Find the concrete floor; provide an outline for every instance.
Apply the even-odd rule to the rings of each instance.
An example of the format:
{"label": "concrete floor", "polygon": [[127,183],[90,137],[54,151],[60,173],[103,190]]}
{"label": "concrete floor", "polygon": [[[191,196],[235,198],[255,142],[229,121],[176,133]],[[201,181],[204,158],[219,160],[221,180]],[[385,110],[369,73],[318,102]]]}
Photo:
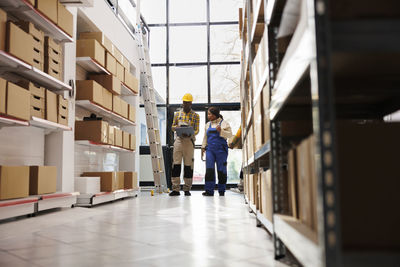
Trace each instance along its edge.
{"label": "concrete floor", "polygon": [[225,197],[203,197],[199,191],[194,191],[191,197],[170,197],[165,194],[152,197],[146,191],[137,197],[91,208],[77,208],[53,211],[31,218],[13,220],[0,223],[0,266],[75,266],[150,266],[208,266],[212,267],[259,266],[288,266],[273,260],[273,249],[271,236],[262,228],[256,227],[254,215],[250,213],[242,195],[228,191]]}

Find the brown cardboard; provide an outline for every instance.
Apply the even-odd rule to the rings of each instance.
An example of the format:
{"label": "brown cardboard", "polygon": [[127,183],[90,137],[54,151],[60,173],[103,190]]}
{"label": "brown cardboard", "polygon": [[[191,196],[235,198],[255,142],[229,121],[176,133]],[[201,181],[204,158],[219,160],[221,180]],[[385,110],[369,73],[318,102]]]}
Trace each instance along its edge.
{"label": "brown cardboard", "polygon": [[296,150],[294,149],[290,149],[288,153],[288,182],[289,210],[292,216],[296,218],[299,218],[298,213],[298,198],[297,191],[298,193],[297,183],[298,179],[297,178],[297,157]]}
{"label": "brown cardboard", "polygon": [[97,143],[108,144],[108,136],[109,126],[107,122],[103,121],[76,121],[75,124],[75,140],[87,140],[92,141]]}
{"label": "brown cardboard", "polygon": [[25,32],[13,23],[10,20],[7,24],[7,39],[6,46],[7,52],[14,56],[31,65],[33,64],[33,37]]}
{"label": "brown cardboard", "polygon": [[81,175],[83,177],[100,177],[100,190],[103,192],[112,192],[118,189],[117,179],[116,172],[86,172]]}
{"label": "brown cardboard", "polygon": [[124,81],[127,86],[133,91],[136,93],[138,93],[138,81],[126,68],[125,71],[125,79]]}
{"label": "brown cardboard", "polygon": [[100,45],[100,43],[93,39],[84,39],[82,40],[77,40],[77,57],[89,57],[93,59],[99,63],[100,65],[105,66],[105,52],[104,48]]}
{"label": "brown cardboard", "polygon": [[124,74],[125,70],[124,68],[120,63],[116,63],[116,76],[120,81],[124,81],[125,77],[124,79],[125,72]]}
{"label": "brown cardboard", "polygon": [[120,100],[121,106],[121,111],[120,115],[124,117],[124,118],[128,118],[128,103],[122,99]]}
{"label": "brown cardboard", "polygon": [[45,91],[46,95],[46,98],[45,96],[46,102],[46,117],[45,115],[46,120],[48,120],[57,123],[58,121],[58,114],[57,109],[58,111],[57,104],[57,95],[54,93],[48,90]]}
{"label": "brown cardboard", "polygon": [[123,62],[121,64],[123,65],[124,69],[128,71],[129,73],[130,71],[130,64],[129,60],[125,57],[123,55]]}
{"label": "brown cardboard", "polygon": [[272,222],[273,209],[272,200],[272,195],[271,176],[271,172],[272,171],[268,170],[266,172],[262,172],[261,175],[261,202],[262,212],[267,219],[271,222]]}
{"label": "brown cardboard", "polygon": [[10,82],[8,82],[7,89],[7,102],[6,106],[7,114],[16,118],[24,120],[30,120],[30,101],[31,99],[30,92],[21,87]]}
{"label": "brown cardboard", "polygon": [[58,51],[53,48],[46,46],[45,47],[44,55],[46,59],[47,58],[52,59],[61,64],[62,64],[62,52]]}
{"label": "brown cardboard", "polygon": [[131,121],[135,122],[136,120],[136,110],[134,106],[129,104],[128,107],[128,119]]}
{"label": "brown cardboard", "polygon": [[112,93],[103,87],[103,107],[111,111],[113,110],[113,97]]}
{"label": "brown cardboard", "polygon": [[124,189],[125,177],[124,172],[116,172],[117,188],[118,189]]}
{"label": "brown cardboard", "polygon": [[119,96],[113,95],[113,112],[115,112],[117,114],[121,114],[121,100]]}
{"label": "brown cardboard", "polygon": [[61,44],[56,43],[51,37],[46,36],[45,39],[45,55],[49,57],[51,57],[55,59],[60,59],[61,62],[62,55],[63,53]]}
{"label": "brown cardboard", "polygon": [[105,88],[111,92],[115,95],[120,95],[121,93],[121,82],[116,76],[112,75],[102,75],[92,74],[94,75],[89,75],[89,78],[96,81],[100,84]]}
{"label": "brown cardboard", "polygon": [[51,76],[61,81],[63,81],[62,77],[62,73],[58,70],[54,69],[50,67],[46,69],[46,65],[45,64],[45,68],[44,68],[46,73],[47,73]]}
{"label": "brown cardboard", "polygon": [[130,134],[130,148],[131,150],[135,150],[136,148],[136,136],[132,134]]}
{"label": "brown cardboard", "polygon": [[31,65],[37,69],[42,70],[40,71],[44,71],[44,63],[37,62],[34,60],[33,64]]}
{"label": "brown cardboard", "polygon": [[65,99],[60,95],[58,95],[58,106],[57,110],[58,110],[57,118],[57,122],[60,124],[62,124],[68,126],[68,114],[69,104],[67,99]]}
{"label": "brown cardboard", "polygon": [[68,116],[65,116],[61,114],[59,114],[57,120],[58,123],[63,125],[68,126]]}
{"label": "brown cardboard", "polygon": [[6,50],[7,24],[7,13],[1,9],[0,10],[0,50],[6,51],[4,50]]}
{"label": "brown cardboard", "polygon": [[115,137],[115,128],[113,126],[109,126],[108,139],[108,144],[113,145],[114,145]]}
{"label": "brown cardboard", "polygon": [[33,117],[42,118],[40,119],[45,119],[45,110],[46,109],[42,108],[31,106],[30,109],[30,115]]}
{"label": "brown cardboard", "polygon": [[59,27],[65,31],[68,35],[72,37],[73,35],[73,16],[62,4],[58,3],[58,16],[57,23]]}
{"label": "brown cardboard", "polygon": [[123,145],[123,135],[121,130],[117,128],[115,128],[115,133],[114,131],[115,136],[114,145],[117,146],[122,147]]}
{"label": "brown cardboard", "polygon": [[48,69],[52,69],[56,71],[61,73],[63,68],[62,66],[62,62],[50,57],[45,57],[44,66],[45,64],[45,71],[48,71]]}
{"label": "brown cardboard", "polygon": [[0,166],[0,200],[9,199],[27,197],[29,194],[29,166]]}
{"label": "brown cardboard", "polygon": [[31,95],[37,96],[41,98],[43,98],[45,97],[45,93],[46,89],[45,88],[35,84],[29,81],[23,80],[21,80],[16,84],[30,91],[31,93]]}
{"label": "brown cardboard", "polygon": [[36,0],[29,0],[29,2],[34,8]]}
{"label": "brown cardboard", "polygon": [[255,150],[257,151],[262,148],[263,142],[263,126],[262,111],[263,113],[262,106],[262,99],[260,98],[258,98],[254,108],[254,126],[255,124],[254,130]]}
{"label": "brown cardboard", "polygon": [[138,189],[137,174],[137,172],[124,172],[124,188],[127,189]]}
{"label": "brown cardboard", "polygon": [[123,131],[123,148],[130,149],[130,134],[127,132]]}
{"label": "brown cardboard", "polygon": [[36,8],[48,18],[52,21],[52,22],[57,23],[58,19],[58,15],[57,12],[58,8],[57,3],[58,5],[58,0],[36,0]]}
{"label": "brown cardboard", "polygon": [[114,46],[114,56],[117,62],[118,62],[122,64],[123,62],[123,56],[121,52],[120,52],[116,46]]}
{"label": "brown cardboard", "polygon": [[76,81],[77,85],[76,98],[76,100],[89,100],[93,102],[102,106],[103,106],[103,87],[95,81],[91,80],[78,80],[80,81]]}
{"label": "brown cardboard", "polygon": [[35,43],[38,43],[42,45],[42,49],[39,51],[43,51],[45,38],[44,33],[44,32],[36,28],[34,24],[28,21],[18,21],[17,24],[19,27],[27,33],[31,35],[34,39]]}
{"label": "brown cardboard", "polygon": [[106,52],[106,68],[111,74],[116,75],[117,73],[117,63],[115,58],[108,52]]}
{"label": "brown cardboard", "polygon": [[79,36],[80,36],[80,40],[87,39],[94,39],[98,41],[104,48],[112,54],[113,54],[113,46],[110,40],[101,32],[81,32]]}
{"label": "brown cardboard", "polygon": [[29,192],[30,195],[36,195],[43,194],[52,193],[56,192],[57,178],[57,168],[54,166],[30,166]]}
{"label": "brown cardboard", "polygon": [[0,114],[5,114],[6,112],[6,99],[7,85],[7,81],[1,78],[0,79]]}
{"label": "brown cardboard", "polygon": [[30,106],[32,107],[34,107],[45,110],[45,98],[43,97],[36,96],[31,94],[30,101]]}

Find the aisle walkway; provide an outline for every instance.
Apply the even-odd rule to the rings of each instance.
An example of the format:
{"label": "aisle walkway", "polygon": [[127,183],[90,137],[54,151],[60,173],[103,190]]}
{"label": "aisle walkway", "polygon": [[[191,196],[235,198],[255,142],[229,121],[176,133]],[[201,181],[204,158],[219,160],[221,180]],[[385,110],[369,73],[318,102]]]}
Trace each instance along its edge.
{"label": "aisle walkway", "polygon": [[215,267],[273,266],[280,267],[287,266],[273,260],[273,250],[271,238],[264,229],[256,227],[254,215],[249,213],[241,195],[228,191],[225,197],[203,197],[200,192],[193,192],[192,197],[169,197],[165,195],[150,197],[148,192],[136,198],[125,200],[88,209],[84,208],[77,208],[43,214],[39,216],[0,224],[0,266],[66,266],[70,267],[87,266],[130,266],[151,267],[155,266],[182,267],[194,266]]}

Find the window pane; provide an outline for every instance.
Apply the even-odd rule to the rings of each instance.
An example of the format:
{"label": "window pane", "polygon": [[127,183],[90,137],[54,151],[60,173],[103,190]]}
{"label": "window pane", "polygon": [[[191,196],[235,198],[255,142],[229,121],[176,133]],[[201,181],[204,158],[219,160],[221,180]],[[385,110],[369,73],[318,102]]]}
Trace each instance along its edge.
{"label": "window pane", "polygon": [[138,116],[138,120],[140,123],[140,145],[149,145],[147,134],[146,119],[145,115],[145,111],[144,108],[139,108]]}
{"label": "window pane", "polygon": [[167,124],[166,117],[166,108],[164,107],[157,107],[158,114],[159,120],[159,124],[161,143],[162,145],[166,145],[166,122]]}
{"label": "window pane", "polygon": [[234,135],[241,125],[241,111],[239,110],[237,111],[222,111],[220,112],[224,119],[225,120],[230,124],[232,130],[232,134]]}
{"label": "window pane", "polygon": [[206,26],[181,26],[177,27],[170,27],[170,62],[173,63],[204,62],[208,61],[207,60],[207,30]]}
{"label": "window pane", "polygon": [[211,89],[211,102],[215,103],[236,102],[240,102],[240,93],[239,89],[240,81],[240,65],[214,65],[210,67]]}
{"label": "window pane", "polygon": [[205,120],[206,112],[204,111],[194,111],[200,116],[199,131],[198,136],[197,134],[195,144],[197,145],[201,145],[202,143],[205,132],[205,130],[206,118]]}
{"label": "window pane", "polygon": [[157,104],[163,104],[165,103],[166,95],[166,67],[152,67],[152,70],[153,82],[155,90],[156,90],[163,100],[164,101],[158,101],[160,100],[156,97]]}
{"label": "window pane", "polygon": [[210,60],[214,62],[219,61],[240,61],[240,54],[242,41],[239,38],[239,34],[237,25],[212,25],[210,29]]}
{"label": "window pane", "polygon": [[170,72],[169,102],[172,104],[182,103],[182,99],[183,95],[187,93],[191,93],[194,99],[193,103],[206,103],[208,98],[207,87],[207,66],[197,66],[195,67],[170,67]]}
{"label": "window pane", "polygon": [[[147,132],[147,127],[146,123],[145,110],[144,108],[139,108],[139,112],[138,112],[140,124],[140,145],[143,146],[148,146],[149,144]],[[166,108],[164,107],[157,107],[158,114],[159,120],[160,137],[162,145],[166,145]]]}
{"label": "window pane", "polygon": [[151,27],[150,30],[150,59],[151,63],[165,63],[166,61],[166,27]]}
{"label": "window pane", "polygon": [[239,177],[242,164],[242,150],[238,149],[235,149],[231,150],[230,148],[229,152],[228,157],[227,163],[228,161],[227,168],[227,177],[228,175],[227,183],[231,183],[234,184],[239,183],[240,178]]}
{"label": "window pane", "polygon": [[[243,6],[243,0],[210,0],[210,21],[238,21],[238,18],[239,8]],[[236,28],[238,28],[237,25]]]}
{"label": "window pane", "polygon": [[177,23],[198,22],[206,22],[206,0],[170,0],[170,23]]}
{"label": "window pane", "polygon": [[166,22],[166,0],[146,0],[144,1],[140,1],[140,11],[144,18],[147,24],[165,24]]}
{"label": "window pane", "polygon": [[201,159],[201,149],[195,149],[194,154],[194,161],[193,180],[193,184],[204,184],[205,170],[205,161],[204,163]]}

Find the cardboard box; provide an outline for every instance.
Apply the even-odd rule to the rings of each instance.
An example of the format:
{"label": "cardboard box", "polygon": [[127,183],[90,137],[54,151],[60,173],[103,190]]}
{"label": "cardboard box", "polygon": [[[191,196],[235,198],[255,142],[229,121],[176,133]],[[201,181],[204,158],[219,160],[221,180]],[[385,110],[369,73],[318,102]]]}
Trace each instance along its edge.
{"label": "cardboard box", "polygon": [[83,32],[78,36],[80,36],[80,40],[89,39],[94,39],[98,41],[104,48],[112,54],[113,54],[113,45],[109,39],[101,32]]}
{"label": "cardboard box", "polygon": [[0,50],[1,50],[5,51],[6,49],[7,30],[7,13],[1,9],[0,10]]}
{"label": "cardboard box", "polygon": [[7,81],[1,78],[0,79],[0,114],[5,114],[6,112],[6,99],[7,93],[6,95],[7,89]]}
{"label": "cardboard box", "polygon": [[136,110],[134,106],[129,104],[128,107],[128,119],[131,121],[135,122],[136,120]]}
{"label": "cardboard box", "polygon": [[44,60],[45,70],[46,72],[50,70],[51,69],[56,71],[60,73],[61,73],[63,69],[62,64],[62,62],[50,57],[45,57],[45,62]]}
{"label": "cardboard box", "polygon": [[122,130],[121,130],[117,128],[115,128],[115,133],[114,131],[115,136],[114,145],[117,146],[122,147],[123,145],[123,137]]}
{"label": "cardboard box", "polygon": [[36,0],[29,0],[29,2],[34,8],[35,6],[35,4]]}
{"label": "cardboard box", "polygon": [[262,126],[263,121],[262,117],[263,113],[262,106],[262,99],[260,98],[258,98],[254,108],[254,122],[255,128],[254,126],[255,142],[255,151],[258,151],[262,146],[264,142],[263,141],[263,124]]}
{"label": "cardboard box", "polygon": [[94,39],[84,39],[82,40],[77,40],[77,57],[89,57],[96,61],[98,63],[103,66],[105,66],[105,51],[103,47]]}
{"label": "cardboard box", "polygon": [[43,51],[45,38],[44,32],[36,28],[34,24],[28,21],[19,21],[15,23],[23,30],[27,33],[31,35],[34,39],[35,43],[38,43],[42,45],[42,49],[39,51]]}
{"label": "cardboard box", "polygon": [[119,96],[113,95],[113,112],[117,114],[121,114],[121,98]]}
{"label": "cardboard box", "polygon": [[297,174],[298,170],[297,169],[297,154],[295,149],[290,149],[288,153],[288,182],[289,210],[291,215],[296,218],[299,218],[298,211],[298,190],[297,181],[298,183]]}
{"label": "cardboard box", "polygon": [[124,117],[124,118],[128,118],[128,103],[122,99],[120,100],[121,106],[121,111],[120,115]]}
{"label": "cardboard box", "polygon": [[271,176],[271,172],[272,171],[268,170],[266,172],[262,172],[260,182],[261,180],[261,202],[262,212],[267,219],[271,222],[272,222],[273,211],[272,196],[272,187]]}
{"label": "cardboard box", "polygon": [[45,119],[56,123],[58,122],[58,120],[57,95],[54,93],[48,90],[45,91],[46,96],[45,99],[46,104],[45,113]]}
{"label": "cardboard box", "polygon": [[64,124],[62,125],[68,126],[68,116],[69,104],[68,100],[63,98],[61,95],[58,95],[58,106],[57,110],[58,110],[57,120],[59,124]]}
{"label": "cardboard box", "polygon": [[117,75],[117,63],[115,58],[108,52],[106,52],[106,68],[111,74],[116,75]]}
{"label": "cardboard box", "polygon": [[7,114],[16,118],[24,120],[30,120],[30,107],[31,95],[29,91],[21,87],[10,82],[8,82],[7,89],[7,102],[6,106]]}
{"label": "cardboard box", "polygon": [[76,121],[75,124],[75,140],[87,140],[103,144],[108,144],[108,137],[109,125],[107,122],[103,121]]}
{"label": "cardboard box", "polygon": [[52,58],[57,60],[62,61],[62,56],[63,52],[62,50],[62,46],[54,41],[51,37],[46,36],[45,39],[45,55]]}
{"label": "cardboard box", "polygon": [[125,70],[125,79],[124,81],[127,86],[133,91],[136,93],[138,93],[139,84],[137,79],[126,69]]}
{"label": "cardboard box", "polygon": [[77,85],[76,96],[76,100],[89,100],[99,105],[103,106],[103,92],[104,88],[99,84],[95,81],[91,80],[78,80],[80,81],[76,81]]}
{"label": "cardboard box", "polygon": [[45,108],[41,108],[33,106],[31,106],[30,109],[30,115],[33,117],[42,118],[40,119],[45,119]]}
{"label": "cardboard box", "polygon": [[0,166],[0,198],[1,200],[17,198],[27,197],[29,194],[29,166]]}
{"label": "cardboard box", "polygon": [[124,69],[128,71],[129,73],[130,71],[130,64],[129,60],[125,57],[123,55],[123,62],[121,64],[123,65]]}
{"label": "cardboard box", "polygon": [[43,194],[52,193],[56,192],[57,178],[57,168],[54,166],[30,166],[29,195],[36,195]]}
{"label": "cardboard box", "polygon": [[113,126],[109,126],[108,139],[108,144],[113,145],[115,144],[115,128]]}
{"label": "cardboard box", "polygon": [[111,92],[115,95],[120,95],[121,93],[121,82],[116,76],[112,75],[102,75],[92,74],[94,75],[89,75],[89,78],[96,81],[105,88]]}
{"label": "cardboard box", "polygon": [[58,7],[57,11],[58,11],[57,25],[62,29],[70,36],[72,37],[73,35],[73,16],[62,4],[58,3]]}
{"label": "cardboard box", "polygon": [[83,177],[100,177],[100,190],[103,192],[112,192],[118,189],[118,186],[116,172],[86,172],[81,175]]}
{"label": "cardboard box", "polygon": [[80,192],[82,194],[96,194],[101,192],[100,189],[100,177],[75,177],[74,187],[74,191]]}
{"label": "cardboard box", "polygon": [[116,172],[117,185],[117,189],[124,189],[125,177],[124,172]]}
{"label": "cardboard box", "polygon": [[123,132],[123,148],[130,149],[130,134],[127,132],[123,131],[122,134]]}
{"label": "cardboard box", "polygon": [[124,74],[125,70],[124,68],[120,63],[116,63],[116,76],[120,81],[124,81],[126,79],[124,78],[125,72]]}
{"label": "cardboard box", "polygon": [[45,67],[44,69],[46,73],[55,78],[61,81],[63,81],[62,74],[63,73],[58,70],[54,69],[50,67],[46,68],[46,64],[45,63]]}
{"label": "cardboard box", "polygon": [[113,103],[113,97],[112,93],[103,87],[102,86],[103,96],[103,107],[109,110],[110,111],[112,111]]}
{"label": "cardboard box", "polygon": [[114,49],[114,54],[113,54],[117,62],[121,64],[123,63],[123,56],[121,52],[119,51],[117,47],[113,45]]}
{"label": "cardboard box", "polygon": [[136,136],[132,134],[130,134],[130,149],[132,150],[136,150]]}
{"label": "cardboard box", "polygon": [[30,105],[32,107],[34,107],[45,110],[45,98],[43,97],[36,96],[31,94],[31,98]]}
{"label": "cardboard box", "polygon": [[57,14],[58,6],[58,0],[36,0],[36,8],[48,18],[53,22],[56,24],[58,20],[58,12]]}
{"label": "cardboard box", "polygon": [[30,65],[34,64],[33,63],[33,37],[21,29],[13,23],[10,20],[7,24],[7,39],[6,46],[7,52],[16,57],[20,59]]}
{"label": "cardboard box", "polygon": [[138,183],[137,176],[137,172],[124,172],[124,188],[127,189],[138,189]]}

